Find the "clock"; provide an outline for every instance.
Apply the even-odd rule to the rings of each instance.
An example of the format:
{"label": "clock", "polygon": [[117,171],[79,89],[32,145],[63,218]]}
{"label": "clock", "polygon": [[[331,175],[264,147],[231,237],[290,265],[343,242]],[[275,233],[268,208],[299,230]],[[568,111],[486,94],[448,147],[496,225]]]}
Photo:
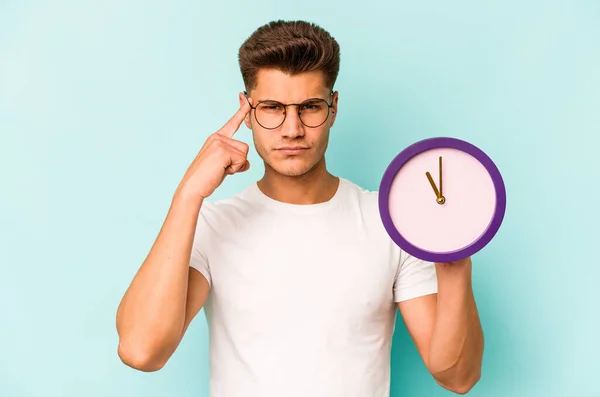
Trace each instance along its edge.
{"label": "clock", "polygon": [[399,153],[387,167],[381,181],[378,198],[380,215],[384,226],[391,239],[402,249],[413,256],[423,260],[441,263],[453,262],[471,256],[487,245],[497,233],[504,217],[506,206],[506,192],[503,179],[496,165],[481,149],[466,141],[450,137],[433,137],[416,142]]}

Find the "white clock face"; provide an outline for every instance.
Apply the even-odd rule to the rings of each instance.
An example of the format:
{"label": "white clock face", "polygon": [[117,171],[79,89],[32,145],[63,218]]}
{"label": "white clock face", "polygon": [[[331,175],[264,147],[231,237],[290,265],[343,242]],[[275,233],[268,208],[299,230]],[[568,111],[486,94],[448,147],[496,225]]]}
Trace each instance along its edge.
{"label": "white clock face", "polygon": [[[414,156],[400,168],[393,181],[389,193],[389,213],[396,229],[408,242],[422,250],[438,253],[445,253],[460,250],[476,242],[487,229],[494,217],[496,206],[496,192],[493,180],[487,170],[475,157],[461,150],[450,148],[437,148],[427,150]],[[439,163],[440,155],[442,159],[442,194],[446,200],[442,204],[438,203],[436,194],[425,172],[429,172],[436,187],[440,188]]]}

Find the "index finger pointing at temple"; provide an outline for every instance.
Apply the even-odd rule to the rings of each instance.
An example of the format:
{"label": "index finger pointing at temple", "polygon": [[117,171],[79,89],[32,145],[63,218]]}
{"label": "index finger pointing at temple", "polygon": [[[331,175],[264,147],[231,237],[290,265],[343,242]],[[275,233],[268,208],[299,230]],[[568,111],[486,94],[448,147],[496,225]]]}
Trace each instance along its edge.
{"label": "index finger pointing at temple", "polygon": [[238,110],[233,116],[217,133],[224,136],[231,138],[239,128],[241,124],[251,108],[249,103],[245,97],[243,103]]}

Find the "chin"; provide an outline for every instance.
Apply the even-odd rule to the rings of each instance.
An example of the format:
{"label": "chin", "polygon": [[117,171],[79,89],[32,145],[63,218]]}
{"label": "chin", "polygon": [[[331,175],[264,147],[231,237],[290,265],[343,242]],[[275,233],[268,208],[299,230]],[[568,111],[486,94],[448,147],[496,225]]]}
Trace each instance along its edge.
{"label": "chin", "polygon": [[311,163],[303,161],[297,161],[289,160],[287,161],[277,161],[269,162],[269,166],[276,172],[282,175],[292,177],[296,177],[301,176],[309,172],[314,168],[316,164]]}
{"label": "chin", "polygon": [[307,173],[311,170],[312,167],[306,166],[298,166],[300,165],[290,166],[281,165],[277,167],[273,167],[276,172],[282,175],[287,176],[294,177],[301,176]]}

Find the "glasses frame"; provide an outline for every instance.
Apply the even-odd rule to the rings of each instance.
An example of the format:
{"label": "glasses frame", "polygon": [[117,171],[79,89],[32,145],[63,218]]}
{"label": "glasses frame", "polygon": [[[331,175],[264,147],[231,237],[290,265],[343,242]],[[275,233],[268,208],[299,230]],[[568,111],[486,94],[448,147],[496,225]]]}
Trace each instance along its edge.
{"label": "glasses frame", "polygon": [[[256,106],[252,106],[249,101],[248,95],[246,91],[244,91],[244,95],[249,105],[254,111],[254,117],[257,122],[261,127],[269,130],[273,130],[281,127],[285,121],[287,117],[287,106],[297,106],[297,111],[298,117],[302,124],[309,128],[317,128],[324,124],[327,120],[332,112],[331,109],[333,107],[333,103],[328,103],[325,99],[316,97],[307,99],[299,103],[284,104],[278,101],[272,100],[265,100],[257,102]],[[284,108],[284,117],[281,123],[275,127],[266,127],[261,124],[256,115],[256,110],[259,105],[265,102],[273,102],[282,105]],[[303,122],[301,115],[300,109],[303,104],[310,101],[315,101],[313,100],[318,100],[322,101],[326,103],[328,107],[328,112],[323,122],[316,126],[310,126]],[[330,95],[331,96],[335,95],[334,94],[333,90]]]}

